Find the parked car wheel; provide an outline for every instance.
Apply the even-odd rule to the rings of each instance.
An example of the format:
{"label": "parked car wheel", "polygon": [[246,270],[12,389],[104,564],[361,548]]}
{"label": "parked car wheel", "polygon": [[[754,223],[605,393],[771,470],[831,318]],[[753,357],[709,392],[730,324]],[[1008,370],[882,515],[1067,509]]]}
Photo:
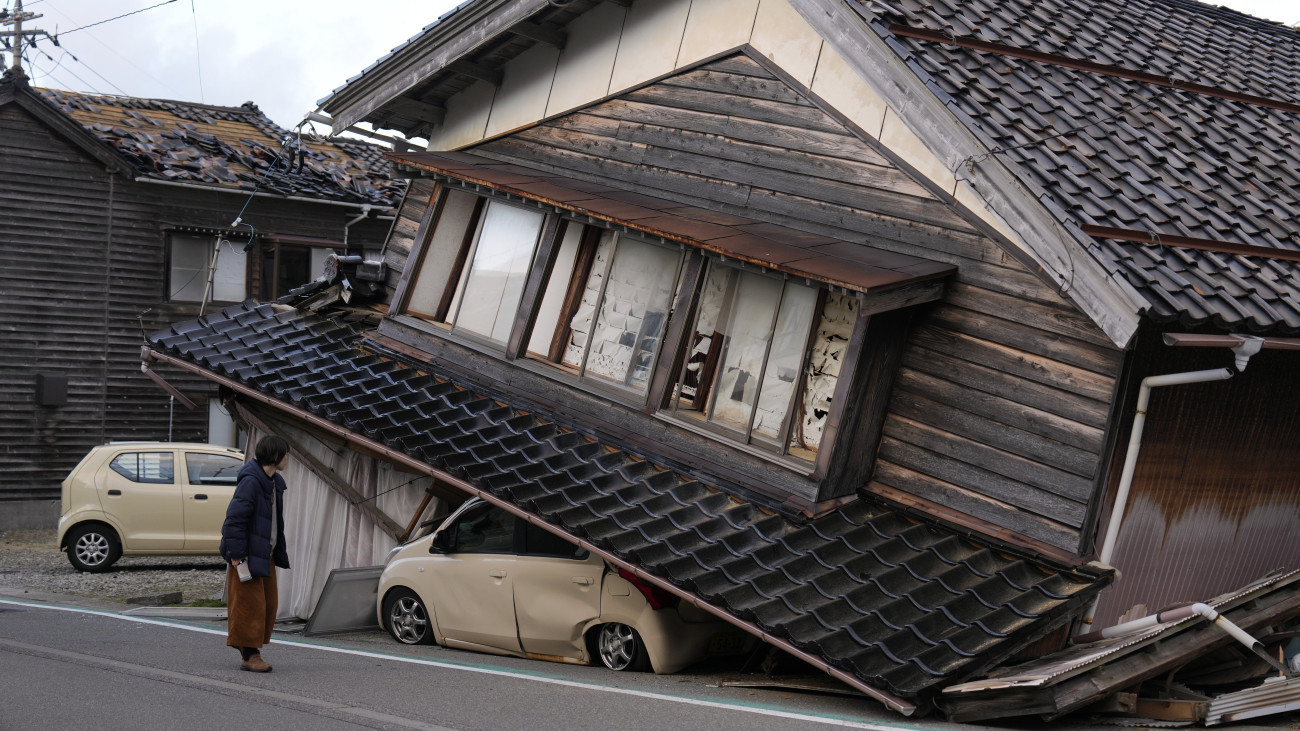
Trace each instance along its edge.
{"label": "parked car wheel", "polygon": [[385,598],[384,611],[385,627],[393,638],[402,643],[410,645],[425,644],[432,644],[434,639],[428,611],[419,597],[411,590],[404,588],[396,588]]}
{"label": "parked car wheel", "polygon": [[631,627],[618,623],[606,623],[599,628],[597,639],[597,653],[603,665],[607,668],[618,671],[635,671],[645,669],[648,665],[648,655],[643,641],[638,633]]}
{"label": "parked car wheel", "polygon": [[115,532],[106,526],[98,524],[84,524],[73,528],[69,535],[67,543],[67,554],[70,562],[78,571],[96,573],[105,572],[121,557],[121,544]]}

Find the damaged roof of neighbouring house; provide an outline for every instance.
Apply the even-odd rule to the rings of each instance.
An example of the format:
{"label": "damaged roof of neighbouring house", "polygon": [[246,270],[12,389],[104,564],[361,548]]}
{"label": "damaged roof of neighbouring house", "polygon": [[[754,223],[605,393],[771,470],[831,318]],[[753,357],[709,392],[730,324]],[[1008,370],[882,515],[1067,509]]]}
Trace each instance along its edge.
{"label": "damaged roof of neighbouring house", "polygon": [[1109,570],[1064,566],[955,532],[877,503],[857,501],[802,524],[656,464],[653,455],[636,455],[528,408],[452,382],[425,365],[415,366],[365,337],[376,317],[310,314],[288,307],[247,302],[150,336],[150,346],[160,359],[195,371],[245,393],[267,397],[302,417],[325,419],[360,439],[400,452],[517,509],[536,516],[668,583],[681,595],[699,597],[760,632],[845,674],[845,679],[905,712],[914,704],[926,704],[941,686],[969,678],[1063,624],[1112,578]]}
{"label": "damaged roof of neighbouring house", "polygon": [[1145,296],[1150,318],[1187,327],[1210,325],[1227,330],[1296,333],[1300,325],[1300,146],[1300,30],[1189,0],[1137,0],[1120,4],[1101,0],[976,0],[954,3],[937,0],[855,0],[848,3],[980,140],[1002,161],[1011,164],[1062,225],[1083,230],[1093,256]]}
{"label": "damaged roof of neighbouring house", "polygon": [[175,101],[86,94],[49,89],[32,90],[126,160],[137,177],[164,181],[323,200],[392,207],[398,203],[403,189],[402,181],[389,179],[390,166],[383,156],[384,149],[365,143],[341,140],[315,140],[281,129],[251,102],[235,108]]}

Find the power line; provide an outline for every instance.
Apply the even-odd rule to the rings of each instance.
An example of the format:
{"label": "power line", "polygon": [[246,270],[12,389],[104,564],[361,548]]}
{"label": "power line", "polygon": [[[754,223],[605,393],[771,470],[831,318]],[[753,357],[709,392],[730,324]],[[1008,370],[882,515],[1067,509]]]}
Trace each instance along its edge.
{"label": "power line", "polygon": [[191,0],[191,5],[193,25],[195,38],[196,63],[198,79],[200,90],[200,101],[206,103],[203,85],[202,69],[198,27],[197,22],[197,15],[194,0]]}
{"label": "power line", "polygon": [[[92,32],[87,32],[86,36],[145,76],[149,78],[161,86],[171,91],[178,98],[182,98],[184,93],[165,81],[152,74],[146,69],[136,63],[129,57],[117,51],[113,46],[106,43]],[[51,11],[72,22],[73,18],[60,10],[55,6],[47,6],[47,12]],[[42,3],[47,0],[38,0]],[[56,30],[55,36],[59,35]]]}
{"label": "power line", "polygon": [[150,10],[177,1],[175,0],[164,0],[164,2],[151,6],[127,13],[66,31],[59,35],[64,35],[107,23],[116,20]]}
{"label": "power line", "polygon": [[[130,95],[101,74],[92,67],[79,59],[76,55],[71,53],[67,49],[59,46],[63,53],[59,61],[61,64],[63,58],[70,57],[75,61],[80,64],[115,90],[122,96],[128,96]],[[48,58],[54,59],[41,49],[38,49]],[[82,80],[78,77],[78,81]],[[35,47],[35,42],[32,46]],[[83,84],[87,83],[82,81]],[[96,93],[102,93],[97,91]]]}

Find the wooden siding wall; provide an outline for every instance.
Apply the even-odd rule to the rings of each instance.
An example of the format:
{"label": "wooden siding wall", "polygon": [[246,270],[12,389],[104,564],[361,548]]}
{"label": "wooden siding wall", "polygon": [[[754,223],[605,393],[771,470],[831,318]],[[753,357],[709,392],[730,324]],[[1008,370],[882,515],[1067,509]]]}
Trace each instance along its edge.
{"label": "wooden siding wall", "polygon": [[[91,447],[111,440],[166,440],[170,431],[175,441],[206,441],[208,421],[206,401],[214,391],[212,383],[174,371],[159,372],[201,405],[195,412],[171,406],[169,396],[140,373],[141,335],[198,315],[197,304],[166,302],[167,264],[165,228],[172,225],[226,227],[248,199],[243,195],[138,183],[108,173],[87,154],[14,105],[0,108],[0,254],[6,264],[0,268],[0,398],[6,404],[0,415],[0,499],[57,498],[60,482]],[[357,212],[352,208],[257,198],[243,216],[260,231],[342,240],[342,224]],[[33,394],[38,373],[68,376],[68,402],[62,406],[38,407]],[[356,242],[381,243],[389,225],[381,220],[354,225],[349,238]]]}
{"label": "wooden siding wall", "polygon": [[474,148],[476,152],[636,190],[651,190],[658,196],[862,242],[878,248],[954,263],[960,270],[945,302],[927,310],[910,338],[889,413],[871,488],[889,497],[954,517],[969,516],[1068,551],[1076,551],[1099,467],[1110,400],[1123,358],[1105,336],[1025,267],[797,91],[745,56],[734,56]]}
{"label": "wooden siding wall", "polygon": [[404,270],[408,258],[415,244],[415,239],[424,216],[429,207],[437,184],[427,179],[415,179],[410,182],[398,212],[384,250],[384,260],[386,267],[386,288],[391,296]]}

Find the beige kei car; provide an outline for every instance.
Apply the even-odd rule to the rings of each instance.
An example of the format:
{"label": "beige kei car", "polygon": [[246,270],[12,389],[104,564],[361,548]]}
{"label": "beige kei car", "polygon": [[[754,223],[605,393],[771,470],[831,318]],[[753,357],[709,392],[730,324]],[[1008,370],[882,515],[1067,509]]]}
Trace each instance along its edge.
{"label": "beige kei car", "polygon": [[584,664],[600,663],[613,670],[652,670],[657,673],[672,673],[710,654],[742,650],[748,636],[727,624],[550,533],[488,503],[474,498],[460,507],[434,533],[393,549],[379,580],[377,607],[380,623],[399,643],[432,644],[488,653]]}
{"label": "beige kei car", "polygon": [[58,544],[76,570],[99,573],[107,570],[122,556],[171,554],[192,555],[218,555],[221,528],[245,456],[238,450],[214,445],[191,443],[123,442],[94,447],[62,483],[61,515],[58,525]]}

